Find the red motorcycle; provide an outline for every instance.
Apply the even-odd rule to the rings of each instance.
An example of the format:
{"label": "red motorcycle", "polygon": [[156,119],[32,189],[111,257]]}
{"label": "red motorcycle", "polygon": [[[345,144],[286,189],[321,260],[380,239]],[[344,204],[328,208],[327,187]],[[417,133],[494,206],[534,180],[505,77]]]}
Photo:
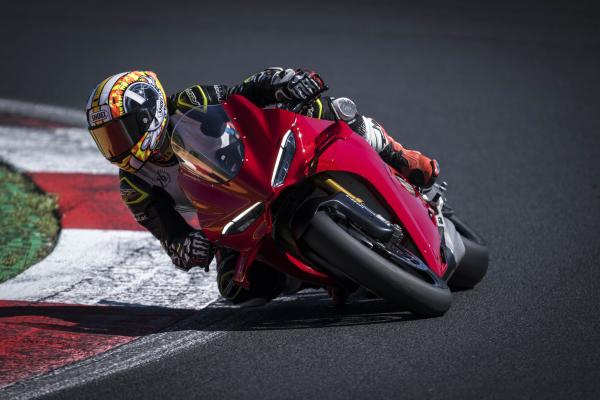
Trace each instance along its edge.
{"label": "red motorcycle", "polygon": [[[442,316],[450,307],[452,298],[449,286],[468,288],[478,283],[487,272],[488,252],[484,241],[444,206],[444,186],[437,185],[425,195],[384,162],[365,140],[350,129],[346,123],[318,120],[280,109],[260,109],[241,96],[233,96],[221,105],[196,108],[174,116],[176,122],[172,138],[173,148],[180,161],[179,185],[197,210],[199,220],[207,237],[219,247],[233,250],[237,256],[233,277],[235,283],[245,289],[256,283],[249,279],[252,266],[258,262],[308,283],[333,290],[351,292],[361,286],[383,298],[424,316]],[[450,242],[458,236],[464,245],[459,263]],[[458,234],[452,239],[448,232],[449,220]]]}

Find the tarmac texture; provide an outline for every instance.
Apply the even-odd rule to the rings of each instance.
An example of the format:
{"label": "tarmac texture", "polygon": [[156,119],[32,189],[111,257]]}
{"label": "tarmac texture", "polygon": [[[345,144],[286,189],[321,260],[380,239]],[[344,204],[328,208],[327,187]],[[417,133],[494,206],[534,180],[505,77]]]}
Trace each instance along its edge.
{"label": "tarmac texture", "polygon": [[[449,185],[449,200],[459,214],[486,238],[491,248],[490,272],[475,290],[454,293],[452,309],[443,318],[419,319],[380,300],[352,304],[340,312],[323,294],[308,293],[253,310],[212,309],[215,319],[197,321],[162,335],[160,341],[182,343],[181,348],[131,365],[92,380],[93,370],[128,364],[118,353],[70,370],[74,384],[54,392],[53,398],[263,398],[347,398],[596,398],[599,394],[599,305],[600,207],[600,78],[600,28],[597,10],[585,3],[509,2],[490,6],[481,2],[313,2],[231,3],[143,2],[127,5],[110,2],[11,3],[3,6],[0,28],[4,42],[0,50],[1,97],[82,108],[93,86],[110,74],[136,68],[156,70],[168,91],[176,91],[196,83],[234,83],[267,66],[297,66],[319,70],[334,95],[354,98],[361,112],[379,120],[401,143],[436,158]],[[0,395],[22,396],[55,379],[58,388],[66,375],[34,380]],[[155,339],[138,342],[140,355],[158,346]]]}

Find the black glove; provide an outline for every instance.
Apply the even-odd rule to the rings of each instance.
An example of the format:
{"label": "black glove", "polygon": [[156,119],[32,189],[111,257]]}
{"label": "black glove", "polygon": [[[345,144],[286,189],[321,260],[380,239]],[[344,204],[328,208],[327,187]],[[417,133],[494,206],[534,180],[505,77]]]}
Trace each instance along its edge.
{"label": "black glove", "polygon": [[168,244],[164,242],[162,244],[175,266],[187,271],[194,267],[199,267],[203,268],[207,271],[214,255],[215,250],[202,231],[194,230],[189,233],[181,236],[177,238]]}
{"label": "black glove", "polygon": [[328,89],[321,77],[315,71],[305,71],[300,69],[294,70],[288,69],[277,73],[281,75],[278,79],[274,77],[273,82],[274,84],[277,80],[284,85],[275,92],[275,97],[278,102],[301,101],[316,97],[320,93]]}

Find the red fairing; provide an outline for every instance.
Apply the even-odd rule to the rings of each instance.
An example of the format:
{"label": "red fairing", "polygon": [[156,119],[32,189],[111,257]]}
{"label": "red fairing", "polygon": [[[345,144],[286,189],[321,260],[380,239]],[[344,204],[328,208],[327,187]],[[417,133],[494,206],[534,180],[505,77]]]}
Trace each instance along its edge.
{"label": "red fairing", "polygon": [[329,170],[350,172],[362,177],[368,182],[372,183],[372,189],[380,194],[380,198],[385,199],[389,207],[398,220],[407,231],[422,255],[425,261],[436,274],[441,277],[446,272],[446,265],[441,258],[440,247],[440,237],[435,221],[429,212],[429,208],[421,198],[413,194],[403,185],[399,181],[390,168],[382,162],[379,156],[363,138],[353,133],[345,140],[338,140],[329,148],[325,151],[324,156],[331,159],[331,163],[323,166],[319,165],[318,172]]}
{"label": "red fairing", "polygon": [[[272,225],[271,206],[282,191],[317,173],[328,171],[342,171],[358,175],[366,181],[395,218],[406,230],[425,261],[438,276],[442,277],[447,267],[441,258],[439,232],[427,205],[409,184],[400,182],[389,168],[363,138],[356,134],[343,122],[322,121],[277,109],[261,110],[244,98],[236,95],[229,98],[223,106],[241,136],[245,150],[243,164],[237,176],[230,181],[222,184],[212,184],[197,178],[182,169],[179,182],[183,190],[198,210],[198,217],[208,238],[219,245],[235,249],[241,253],[236,276],[241,277],[239,283],[247,285],[244,276],[255,257],[282,271],[307,281],[328,286],[334,285],[336,281],[278,249],[271,235]],[[291,130],[294,136],[296,149],[284,183],[274,189],[271,185],[276,160],[286,133]],[[222,235],[223,228],[237,216],[258,203],[263,203],[265,212],[241,233]]]}
{"label": "red fairing", "polygon": [[183,169],[178,182],[186,194],[198,210],[198,216],[209,239],[218,243],[222,230],[234,217],[257,202],[265,202],[273,196],[274,192],[270,182],[274,161],[278,152],[281,138],[275,136],[274,132],[286,131],[294,122],[296,115],[285,111],[272,110],[269,123],[266,118],[267,110],[263,112],[241,96],[233,96],[232,100],[224,104],[224,108],[230,117],[232,122],[241,135],[245,150],[243,166],[237,176],[230,181],[223,184],[213,184],[194,177]]}
{"label": "red fairing", "polygon": [[[384,163],[376,152],[364,139],[355,133],[343,122],[325,122],[310,118],[299,116],[293,130],[296,136],[298,147],[303,149],[305,154],[310,154],[310,158],[314,155],[315,143],[325,143],[332,137],[331,143],[320,156],[314,173],[329,171],[340,171],[353,173],[363,178],[372,185],[373,192],[378,193],[387,204],[389,209],[397,218],[396,222],[401,222],[413,240],[426,262],[438,276],[442,277],[446,270],[446,265],[441,258],[440,247],[440,237],[435,221],[429,212],[429,208],[421,198],[410,192],[396,177],[391,168]],[[288,174],[288,186],[307,176],[306,168],[309,158],[295,156],[299,159],[303,159],[304,163],[294,162]]]}

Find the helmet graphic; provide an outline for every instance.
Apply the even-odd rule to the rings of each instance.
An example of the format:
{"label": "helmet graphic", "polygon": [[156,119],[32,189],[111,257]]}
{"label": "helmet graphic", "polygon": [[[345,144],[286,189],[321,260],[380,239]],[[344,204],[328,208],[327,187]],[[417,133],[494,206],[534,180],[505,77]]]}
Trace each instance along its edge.
{"label": "helmet graphic", "polygon": [[164,137],[168,118],[166,94],[155,73],[148,71],[130,71],[111,76],[100,83],[91,94],[86,107],[88,126],[91,135],[103,156],[123,170],[134,172],[140,169],[149,158],[152,153],[160,148]]}

